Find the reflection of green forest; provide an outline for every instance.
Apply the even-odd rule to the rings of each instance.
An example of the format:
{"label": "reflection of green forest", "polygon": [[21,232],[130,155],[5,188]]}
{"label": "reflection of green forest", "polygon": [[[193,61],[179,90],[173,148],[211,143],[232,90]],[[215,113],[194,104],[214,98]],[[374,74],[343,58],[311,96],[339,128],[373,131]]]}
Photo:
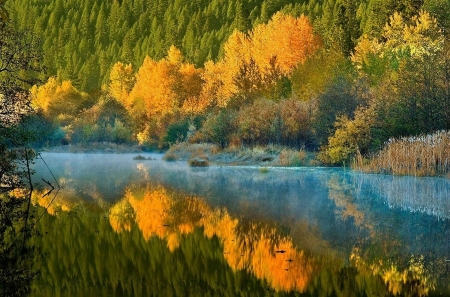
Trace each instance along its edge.
{"label": "reflection of green forest", "polygon": [[[413,296],[426,294],[434,285],[420,259],[411,259],[409,267],[398,268],[395,262],[384,262],[383,255],[372,252],[380,247],[369,247],[354,250],[349,260],[341,257],[317,233],[300,223],[282,227],[270,222],[251,222],[231,217],[225,210],[211,208],[200,197],[189,197],[157,187],[130,191],[108,211],[81,203],[72,203],[66,211],[56,211],[56,215],[44,215],[37,226],[43,236],[36,239],[45,257],[36,261],[42,276],[33,283],[33,296],[248,296],[380,296],[398,295]],[[319,247],[315,252],[311,247],[312,242]],[[302,243],[310,245],[305,247],[297,245]],[[336,196],[339,190],[335,189]]]}
{"label": "reflection of green forest", "polygon": [[129,232],[115,233],[105,216],[85,212],[80,207],[56,217],[47,216],[39,223],[44,235],[38,240],[47,258],[40,260],[42,277],[33,284],[34,296],[186,296],[237,296],[264,295],[264,283],[244,272],[235,272],[226,265],[219,242],[216,238],[208,240],[202,234],[200,229],[184,237],[178,249],[171,253],[167,248],[165,241],[153,236],[146,242],[136,227]]}

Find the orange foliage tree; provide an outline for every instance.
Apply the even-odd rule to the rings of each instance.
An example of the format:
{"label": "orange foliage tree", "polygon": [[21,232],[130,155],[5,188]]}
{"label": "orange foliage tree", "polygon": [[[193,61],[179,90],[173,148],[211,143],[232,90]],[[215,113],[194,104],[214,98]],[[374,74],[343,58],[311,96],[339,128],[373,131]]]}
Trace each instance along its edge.
{"label": "orange foliage tree", "polygon": [[[132,108],[132,117],[139,120],[141,125],[138,138],[141,143],[156,141],[160,141],[164,135],[168,126],[176,120],[178,115],[183,111],[189,111],[189,104],[184,104],[185,101],[192,102],[200,95],[202,81],[200,76],[201,71],[190,64],[184,62],[184,58],[179,50],[173,45],[169,50],[166,58],[156,62],[147,56],[136,74],[136,82],[129,95],[129,101]],[[190,106],[195,105],[191,103]]]}
{"label": "orange foliage tree", "polygon": [[263,91],[274,86],[281,78],[290,76],[298,64],[302,63],[320,47],[320,42],[318,38],[313,32],[313,28],[307,17],[301,16],[297,18],[277,12],[267,24],[260,24],[247,34],[236,31],[230,36],[224,47],[224,59],[214,64],[210,61],[206,64],[204,76],[205,86],[202,95],[210,98],[220,106],[227,106],[231,98],[238,97],[248,100],[261,95]]}

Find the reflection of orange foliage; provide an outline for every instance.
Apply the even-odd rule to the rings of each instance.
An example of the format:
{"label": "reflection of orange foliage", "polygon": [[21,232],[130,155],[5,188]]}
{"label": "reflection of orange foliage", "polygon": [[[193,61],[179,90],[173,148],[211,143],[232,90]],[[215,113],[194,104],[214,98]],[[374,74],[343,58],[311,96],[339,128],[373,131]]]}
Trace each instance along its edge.
{"label": "reflection of orange foliage", "polygon": [[280,291],[305,291],[314,271],[314,264],[303,252],[296,249],[293,244],[291,238],[279,235],[276,229],[263,227],[258,224],[253,224],[244,232],[240,230],[239,220],[231,217],[226,210],[217,209],[211,210],[202,199],[190,197],[181,199],[173,199],[164,189],[160,188],[155,190],[148,190],[139,198],[129,190],[124,199],[113,207],[110,212],[110,222],[114,229],[119,231],[126,230],[126,225],[121,225],[122,230],[117,228],[117,222],[111,218],[117,211],[125,211],[127,205],[131,206],[135,216],[135,220],[145,239],[155,236],[166,239],[169,250],[173,251],[179,246],[182,234],[190,234],[196,226],[203,227],[205,236],[209,238],[217,236],[223,245],[225,258],[230,266],[236,270],[244,269],[262,279],[266,279],[273,288]]}
{"label": "reflection of orange foliage", "polygon": [[32,200],[35,205],[38,205],[44,208],[47,208],[47,212],[52,215],[56,215],[57,211],[70,211],[73,207],[81,202],[81,199],[77,199],[75,193],[67,193],[64,196],[60,195],[56,199],[52,201],[54,197],[53,193],[50,195],[46,195],[46,191],[34,191],[32,195]]}
{"label": "reflection of orange foliage", "polygon": [[132,222],[134,221],[135,217],[134,211],[128,201],[128,198],[131,193],[128,190],[124,199],[120,201],[112,207],[111,206],[109,217],[110,223],[113,229],[117,232],[121,232],[122,230],[131,231]]}
{"label": "reflection of orange foliage", "polygon": [[313,268],[313,263],[304,255],[303,251],[299,251],[294,247],[290,238],[278,235],[275,229],[270,229],[260,228],[256,225],[252,225],[251,229],[247,232],[239,232],[237,229],[239,223],[237,219],[231,218],[227,212],[218,210],[201,219],[204,227],[205,233],[209,238],[215,235],[220,238],[224,246],[224,257],[232,268],[237,270],[246,269],[255,274],[256,277],[265,279],[277,290],[281,290],[288,291],[292,290],[305,291],[312,276]]}
{"label": "reflection of orange foliage", "polygon": [[[152,191],[145,191],[143,196],[135,194],[129,190],[126,193],[124,199],[115,204],[110,211],[110,224],[116,232],[120,232],[124,230],[131,231],[131,222],[135,221],[142,233],[144,238],[148,241],[152,236],[156,236],[166,239],[169,250],[173,251],[179,246],[181,235],[193,232],[195,226],[192,217],[197,217],[197,221],[200,214],[205,209],[205,205],[200,200],[187,198],[183,200],[182,208],[168,195],[164,189],[157,189]],[[175,209],[179,210],[183,213],[174,213]]]}
{"label": "reflection of orange foliage", "polygon": [[354,263],[362,275],[365,274],[380,276],[388,287],[389,291],[394,295],[409,295],[404,291],[410,291],[412,296],[427,296],[429,292],[436,288],[436,281],[427,270],[424,265],[424,256],[411,257],[407,267],[401,269],[395,265],[395,262],[379,260],[373,263],[366,262],[359,248],[354,248],[351,254],[350,258]]}
{"label": "reflection of orange foliage", "polygon": [[136,216],[136,222],[142,232],[145,239],[148,240],[151,236],[156,235],[164,239],[168,234],[166,226],[169,218],[168,211],[170,208],[170,201],[164,190],[157,190],[152,192],[147,191],[141,199],[137,198],[130,193],[128,200],[135,212]]}

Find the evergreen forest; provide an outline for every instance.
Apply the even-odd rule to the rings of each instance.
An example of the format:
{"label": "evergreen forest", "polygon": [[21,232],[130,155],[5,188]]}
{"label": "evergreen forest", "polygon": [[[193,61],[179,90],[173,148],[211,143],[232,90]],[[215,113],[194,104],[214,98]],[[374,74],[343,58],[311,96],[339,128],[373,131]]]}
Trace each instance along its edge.
{"label": "evergreen forest", "polygon": [[47,146],[107,142],[142,145],[148,148],[167,148],[176,143],[186,141],[193,143],[210,142],[222,146],[250,146],[274,144],[320,152],[319,159],[326,164],[346,164],[357,156],[368,156],[380,150],[392,138],[430,134],[450,128],[450,52],[448,44],[450,21],[450,0],[231,0],[175,0],[28,0],[6,2],[12,27],[34,41],[43,55],[43,71],[20,74],[34,79],[30,94],[34,112],[29,124],[40,135],[35,141],[36,146]]}

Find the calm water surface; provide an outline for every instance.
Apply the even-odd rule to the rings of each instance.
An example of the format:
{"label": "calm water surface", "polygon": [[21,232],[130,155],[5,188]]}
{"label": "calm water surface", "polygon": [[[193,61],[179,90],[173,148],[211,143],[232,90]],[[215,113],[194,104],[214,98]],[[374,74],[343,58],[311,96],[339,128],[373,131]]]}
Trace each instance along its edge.
{"label": "calm water surface", "polygon": [[[62,188],[56,197],[43,189],[35,194],[37,216],[43,214],[37,226],[40,235],[34,239],[39,251],[34,263],[41,273],[32,285],[32,296],[450,296],[450,183],[448,179],[402,177],[362,174],[341,169],[319,168],[271,168],[265,174],[255,167],[227,167],[189,168],[184,162],[163,162],[160,155],[145,154],[153,160],[133,160],[134,154],[47,154],[42,155]],[[49,180],[56,184],[42,161],[37,160],[35,181]]]}

